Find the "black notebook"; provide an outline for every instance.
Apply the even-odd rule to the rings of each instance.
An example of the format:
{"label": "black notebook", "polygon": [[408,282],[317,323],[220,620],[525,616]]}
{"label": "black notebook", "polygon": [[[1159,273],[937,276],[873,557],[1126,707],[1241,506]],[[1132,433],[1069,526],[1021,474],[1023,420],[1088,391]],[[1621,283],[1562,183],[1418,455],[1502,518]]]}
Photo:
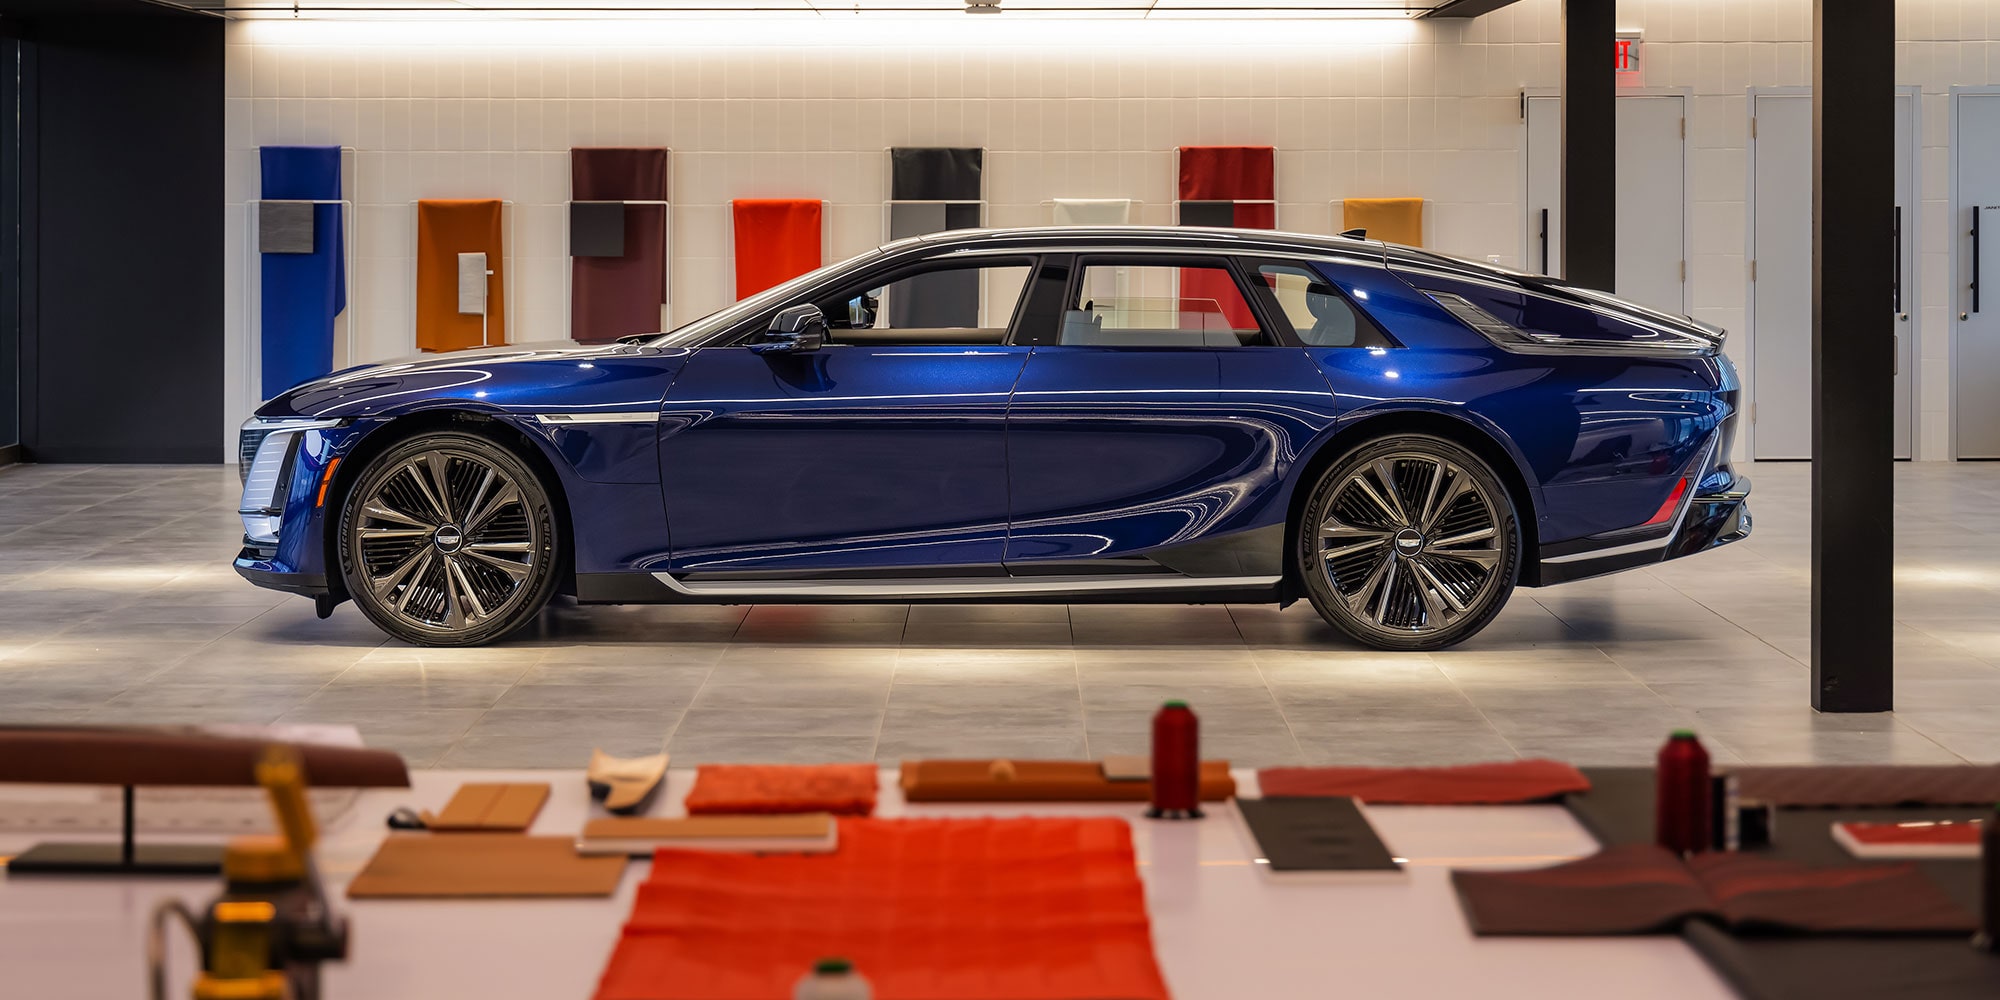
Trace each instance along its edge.
{"label": "black notebook", "polygon": [[1401,868],[1351,797],[1288,797],[1236,800],[1235,805],[1272,874],[1316,872],[1398,872]]}

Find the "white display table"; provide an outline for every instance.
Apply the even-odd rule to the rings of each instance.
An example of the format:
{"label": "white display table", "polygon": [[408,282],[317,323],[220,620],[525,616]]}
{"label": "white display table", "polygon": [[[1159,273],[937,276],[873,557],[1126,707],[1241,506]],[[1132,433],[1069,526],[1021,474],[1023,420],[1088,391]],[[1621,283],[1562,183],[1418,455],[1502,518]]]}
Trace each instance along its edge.
{"label": "white display table", "polygon": [[[1452,867],[1534,867],[1591,853],[1595,844],[1561,807],[1373,807],[1369,816],[1392,851],[1409,861],[1407,874],[1287,883],[1268,878],[1228,804],[1212,804],[1203,822],[1161,822],[1142,819],[1143,804],[905,804],[889,768],[883,772],[877,816],[1114,815],[1130,817],[1149,901],[1158,958],[1173,995],[1181,1000],[1322,1000],[1331,996],[1533,998],[1620,996],[1623,1000],[1724,998],[1733,994],[1677,936],[1582,939],[1474,938],[1466,928],[1448,878]],[[530,832],[572,835],[594,810],[579,771],[417,771],[410,790],[370,790],[325,831],[318,858],[337,903],[351,918],[354,944],[349,962],[327,967],[328,1000],[584,1000],[590,996],[648,864],[636,860],[610,899],[459,902],[344,899],[344,888],[388,831],[383,820],[396,805],[438,810],[465,781],[548,781],[555,791]],[[98,1000],[143,996],[145,922],[154,902],[170,893],[197,905],[216,893],[220,879],[14,877],[0,882],[0,994],[38,1000]],[[196,961],[183,932],[175,928],[171,980],[182,997]],[[676,770],[653,807],[658,815],[676,815],[694,773]],[[42,839],[75,839],[11,834],[0,838],[0,856]],[[1256,794],[1254,772],[1239,771],[1239,792]]]}

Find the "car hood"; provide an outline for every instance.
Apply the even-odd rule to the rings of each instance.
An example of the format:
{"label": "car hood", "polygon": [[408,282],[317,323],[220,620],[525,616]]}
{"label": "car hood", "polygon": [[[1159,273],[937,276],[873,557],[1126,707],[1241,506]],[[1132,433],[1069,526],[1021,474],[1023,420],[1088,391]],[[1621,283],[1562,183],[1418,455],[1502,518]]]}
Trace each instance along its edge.
{"label": "car hood", "polygon": [[567,340],[420,354],[347,369],[293,387],[256,411],[260,417],[312,416],[325,417],[361,416],[450,404],[501,412],[576,405],[596,407],[656,405],[688,351],[627,344],[579,345]]}

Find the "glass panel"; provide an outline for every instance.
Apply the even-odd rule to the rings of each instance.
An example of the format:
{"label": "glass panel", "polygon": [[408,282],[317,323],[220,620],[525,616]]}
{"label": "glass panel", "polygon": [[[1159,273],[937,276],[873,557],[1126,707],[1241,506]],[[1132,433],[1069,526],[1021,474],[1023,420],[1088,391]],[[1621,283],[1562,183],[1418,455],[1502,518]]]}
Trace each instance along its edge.
{"label": "glass panel", "polygon": [[1064,314],[1061,343],[1084,346],[1146,346],[1223,347],[1260,342],[1262,334],[1234,279],[1226,268],[1099,264],[1085,268],[1078,299]]}
{"label": "glass panel", "polygon": [[828,321],[829,339],[835,343],[961,344],[966,343],[1001,343],[1033,269],[1023,262],[997,265],[944,267],[904,277],[875,287],[842,293],[839,297],[819,304]]}
{"label": "glass panel", "polygon": [[1266,301],[1292,328],[1299,340],[1309,346],[1321,347],[1384,346],[1387,342],[1372,325],[1326,278],[1304,265],[1267,263],[1256,267],[1257,277],[1271,294]]}

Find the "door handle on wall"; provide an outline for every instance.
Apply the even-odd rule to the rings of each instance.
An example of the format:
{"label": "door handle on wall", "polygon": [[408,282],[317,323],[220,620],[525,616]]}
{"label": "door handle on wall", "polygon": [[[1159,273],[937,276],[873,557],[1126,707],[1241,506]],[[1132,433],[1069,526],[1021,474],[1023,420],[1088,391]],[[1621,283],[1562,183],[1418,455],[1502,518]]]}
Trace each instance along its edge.
{"label": "door handle on wall", "polygon": [[1892,230],[1894,251],[1894,266],[1892,286],[1893,292],[1893,311],[1901,313],[1903,309],[1903,259],[1902,236],[1903,207],[1898,205],[1894,207]]}
{"label": "door handle on wall", "polygon": [[[1971,210],[1972,216],[1970,233],[1971,241],[1971,280],[1970,284],[1971,300],[1971,313],[1978,313],[1980,306],[1980,206],[1973,206]],[[1962,313],[1961,318],[1966,318]]]}
{"label": "door handle on wall", "polygon": [[1540,255],[1541,259],[1540,270],[1545,276],[1548,272],[1550,260],[1549,255],[1549,212],[1548,208],[1541,208],[1540,213]]}

